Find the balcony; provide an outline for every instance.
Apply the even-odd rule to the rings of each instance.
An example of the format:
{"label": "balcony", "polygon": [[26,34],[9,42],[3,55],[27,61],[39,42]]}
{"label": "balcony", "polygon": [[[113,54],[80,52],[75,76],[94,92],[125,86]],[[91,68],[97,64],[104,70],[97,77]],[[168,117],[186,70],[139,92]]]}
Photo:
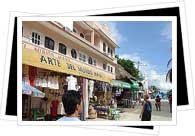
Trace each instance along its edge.
{"label": "balcony", "polygon": [[109,73],[101,67],[92,65],[79,60],[80,59],[74,59],[71,57],[67,55],[64,55],[55,50],[51,50],[49,49],[44,47],[44,44],[37,45],[37,44],[32,43],[31,38],[25,37],[23,37],[22,42],[23,45],[25,45],[25,48],[33,50],[36,48],[36,51],[39,51],[39,53],[46,54],[55,58],[62,59],[65,61],[70,62],[74,62],[76,64],[81,64],[79,65],[88,67],[93,68],[100,71],[105,73],[106,75],[106,73],[112,76],[113,77],[115,77],[115,73]]}
{"label": "balcony", "polygon": [[[91,42],[88,40],[84,38],[83,38],[77,33],[70,31],[68,31],[64,29],[56,28],[56,25],[50,22],[42,21],[38,23],[49,30],[51,30],[53,32],[52,35],[54,34],[58,34],[62,36],[62,38],[65,38],[69,40],[75,44],[75,45],[79,45],[79,47],[80,47],[87,51],[91,52],[95,55],[96,55],[102,59],[107,61],[112,64],[114,58],[110,57],[102,52],[100,47],[100,43],[99,42],[95,40],[94,44],[91,44],[94,42]],[[44,42],[43,45],[41,43],[42,48],[44,46]],[[53,39],[54,41],[57,39]],[[92,30],[91,32],[93,32]],[[93,40],[92,38],[91,40]]]}
{"label": "balcony", "polygon": [[115,57],[113,62],[116,64],[117,64],[117,57],[116,59]]}

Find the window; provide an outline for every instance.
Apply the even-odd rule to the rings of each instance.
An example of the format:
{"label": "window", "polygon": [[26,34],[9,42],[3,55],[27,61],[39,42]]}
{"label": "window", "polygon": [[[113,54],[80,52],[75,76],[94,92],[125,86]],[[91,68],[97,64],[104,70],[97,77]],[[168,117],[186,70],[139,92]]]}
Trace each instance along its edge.
{"label": "window", "polygon": [[79,53],[79,60],[85,62],[86,62],[86,55],[82,54],[84,53]]}
{"label": "window", "polygon": [[60,43],[59,44],[59,52],[65,55],[66,55],[66,46],[64,44]]}
{"label": "window", "polygon": [[111,72],[113,72],[113,68],[111,66]]}
{"label": "window", "polygon": [[110,53],[110,48],[108,46],[108,53]]}
{"label": "window", "polygon": [[83,39],[84,38],[84,34],[82,33],[80,33],[80,35]]}
{"label": "window", "polygon": [[110,51],[112,58],[113,56],[113,52],[111,48]]}
{"label": "window", "polygon": [[45,37],[45,47],[49,49],[54,50],[54,40],[48,37]]}
{"label": "window", "polygon": [[110,66],[108,66],[108,70],[110,73]]}
{"label": "window", "polygon": [[94,58],[93,63],[93,65],[96,66],[96,60]]}
{"label": "window", "polygon": [[34,32],[32,32],[32,43],[39,45],[40,45],[40,42],[41,38],[39,34]]}
{"label": "window", "polygon": [[76,58],[75,59],[77,58],[77,53],[75,49],[72,49],[71,52],[72,58]]}
{"label": "window", "polygon": [[106,52],[106,43],[103,43],[103,51]]}
{"label": "window", "polygon": [[106,64],[103,64],[103,69],[106,70]]}
{"label": "window", "polygon": [[76,29],[74,28],[73,27],[73,32],[77,33]]}
{"label": "window", "polygon": [[88,63],[92,65],[93,63],[92,58],[90,56],[88,59]]}

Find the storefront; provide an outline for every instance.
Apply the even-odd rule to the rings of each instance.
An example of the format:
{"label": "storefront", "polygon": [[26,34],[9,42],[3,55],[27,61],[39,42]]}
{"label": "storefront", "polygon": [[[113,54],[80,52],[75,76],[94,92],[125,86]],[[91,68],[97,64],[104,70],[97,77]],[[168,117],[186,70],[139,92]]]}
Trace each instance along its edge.
{"label": "storefront", "polygon": [[[113,74],[104,71],[98,68],[93,67],[83,63],[60,54],[41,47],[36,46],[23,42],[22,56],[23,70],[22,69],[23,75],[23,81],[33,87],[45,94],[45,98],[39,97],[34,97],[29,95],[23,94],[23,120],[56,120],[65,114],[61,100],[62,95],[64,94],[64,90],[75,90],[80,91],[81,96],[83,103],[83,113],[81,117],[82,120],[86,120],[88,117],[89,102],[92,97],[98,92],[104,92],[104,96],[106,96],[109,89],[109,85],[111,81],[115,78]],[[70,82],[74,82],[74,85],[70,84]]]}
{"label": "storefront", "polygon": [[140,86],[138,82],[134,80],[131,80],[131,87],[133,98],[132,98],[134,102],[137,102],[141,100],[141,99],[140,96],[141,98],[140,90]]}
{"label": "storefront", "polygon": [[137,92],[139,88],[139,84],[135,81],[132,81],[129,83],[118,80],[112,80],[111,84],[113,88],[113,90],[115,93],[115,98],[117,101],[117,106],[120,107],[124,108],[133,107],[137,97]]}

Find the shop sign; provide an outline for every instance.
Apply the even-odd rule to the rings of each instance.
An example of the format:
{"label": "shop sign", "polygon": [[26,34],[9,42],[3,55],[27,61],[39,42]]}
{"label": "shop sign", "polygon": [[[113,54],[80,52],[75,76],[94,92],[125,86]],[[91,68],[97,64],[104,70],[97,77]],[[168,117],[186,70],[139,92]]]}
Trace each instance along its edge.
{"label": "shop sign", "polygon": [[107,82],[111,82],[114,77],[114,75],[110,73],[108,73],[104,71],[80,62],[76,60],[72,59],[58,53],[56,53],[53,51],[49,51],[49,49],[47,49],[29,44],[27,43],[23,43],[22,53],[22,63],[24,64],[33,66],[54,71],[59,72],[85,77],[91,79]]}

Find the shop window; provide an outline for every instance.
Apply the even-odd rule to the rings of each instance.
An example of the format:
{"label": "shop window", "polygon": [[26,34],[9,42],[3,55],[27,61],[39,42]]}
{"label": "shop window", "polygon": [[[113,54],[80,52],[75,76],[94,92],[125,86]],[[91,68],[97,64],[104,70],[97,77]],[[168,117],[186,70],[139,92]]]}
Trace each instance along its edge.
{"label": "shop window", "polygon": [[45,37],[45,47],[49,49],[54,50],[54,40],[48,37]]}
{"label": "shop window", "polygon": [[39,34],[34,32],[32,32],[32,43],[37,44],[35,45],[40,45],[40,42],[41,38]]}
{"label": "shop window", "polygon": [[64,44],[60,43],[59,44],[59,52],[65,55],[66,55],[66,46]]}
{"label": "shop window", "polygon": [[73,49],[72,48],[71,53],[72,58],[75,58],[76,60],[77,56],[77,53],[75,49]]}
{"label": "shop window", "polygon": [[108,66],[108,70],[110,73],[110,66]]}
{"label": "shop window", "polygon": [[92,58],[90,56],[88,59],[88,63],[92,65],[93,63]]}
{"label": "shop window", "polygon": [[86,62],[86,55],[85,55],[81,53],[79,53],[79,60],[85,62]]}
{"label": "shop window", "polygon": [[106,52],[106,43],[103,43],[103,51]]}
{"label": "shop window", "polygon": [[106,70],[106,64],[103,64],[103,69]]}
{"label": "shop window", "polygon": [[82,33],[80,33],[80,35],[83,39],[84,38],[84,34]]}

